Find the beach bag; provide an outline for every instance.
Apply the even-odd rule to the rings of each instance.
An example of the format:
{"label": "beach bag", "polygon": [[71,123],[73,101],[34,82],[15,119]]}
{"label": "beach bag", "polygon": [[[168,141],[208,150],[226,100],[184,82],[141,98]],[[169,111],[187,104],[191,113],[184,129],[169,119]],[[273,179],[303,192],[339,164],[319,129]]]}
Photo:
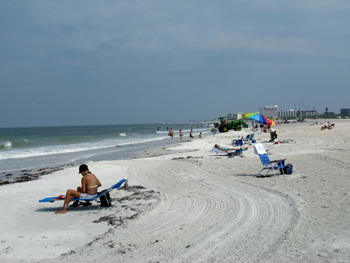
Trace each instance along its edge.
{"label": "beach bag", "polygon": [[108,193],[107,191],[104,195],[100,196],[100,206],[103,207],[108,207],[112,205],[110,195],[109,191]]}
{"label": "beach bag", "polygon": [[292,164],[288,164],[283,168],[284,174],[292,174],[293,170],[293,165]]}

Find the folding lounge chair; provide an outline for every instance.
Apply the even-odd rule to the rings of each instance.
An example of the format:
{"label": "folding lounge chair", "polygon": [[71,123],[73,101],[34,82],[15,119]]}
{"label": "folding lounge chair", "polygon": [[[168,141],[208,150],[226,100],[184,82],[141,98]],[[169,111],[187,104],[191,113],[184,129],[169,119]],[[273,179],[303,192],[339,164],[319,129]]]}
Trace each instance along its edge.
{"label": "folding lounge chair", "polygon": [[[84,202],[92,201],[96,201],[99,208],[101,202],[100,200],[101,196],[105,196],[108,193],[115,189],[118,189],[124,182],[124,188],[127,189],[128,189],[128,178],[120,180],[117,184],[116,184],[105,190],[101,192],[96,196],[94,198],[86,199],[80,199],[72,198],[71,201],[86,201]],[[49,197],[38,201],[40,202],[53,202],[61,200],[64,200],[65,196],[61,195],[60,196],[54,197]],[[107,201],[107,198],[106,199]]]}
{"label": "folding lounge chair", "polygon": [[254,136],[256,134],[252,133],[249,140],[252,142],[253,142]]}
{"label": "folding lounge chair", "polygon": [[254,133],[248,135],[247,136],[244,140],[243,138],[244,143],[248,143],[252,141],[254,137]]}
{"label": "folding lounge chair", "polygon": [[275,170],[280,169],[283,175],[284,173],[283,169],[285,166],[285,161],[286,159],[273,160],[271,161],[266,153],[259,156],[262,163],[263,167],[258,174],[259,177],[261,171],[262,172],[263,170],[267,170],[265,177],[269,172],[271,170],[273,171],[274,175],[276,175]]}
{"label": "folding lounge chair", "polygon": [[268,156],[262,144],[259,143],[258,145],[258,143],[254,145],[255,149],[255,153],[258,154],[260,159],[263,166],[263,168],[259,171],[258,176],[259,177],[261,172],[264,170],[267,170],[266,174],[263,176],[265,176],[270,172],[268,171],[273,171],[274,175],[276,175],[275,170],[281,169],[279,170],[284,174],[283,168],[285,167],[285,161],[286,159],[273,160],[271,161]]}
{"label": "folding lounge chair", "polygon": [[238,139],[240,140],[236,140],[235,143],[236,146],[242,146],[244,142],[243,143],[243,139]]}
{"label": "folding lounge chair", "polygon": [[226,152],[227,151],[222,151],[220,150],[215,147],[213,147],[210,152],[210,154],[223,154],[228,155],[230,153],[235,153],[235,155],[242,155],[243,151],[248,150],[246,149],[241,149],[233,150]]}
{"label": "folding lounge chair", "polygon": [[[232,141],[232,145],[240,146],[244,144],[243,143],[245,139],[242,137],[243,138],[233,139]],[[251,135],[247,135],[247,139],[248,137],[249,136]]]}

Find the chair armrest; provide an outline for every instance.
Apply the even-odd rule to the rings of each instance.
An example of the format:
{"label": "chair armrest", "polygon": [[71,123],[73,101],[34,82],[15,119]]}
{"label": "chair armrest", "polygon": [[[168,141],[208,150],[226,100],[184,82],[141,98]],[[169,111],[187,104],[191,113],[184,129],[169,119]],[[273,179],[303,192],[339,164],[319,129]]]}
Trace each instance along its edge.
{"label": "chair armrest", "polygon": [[273,160],[266,162],[269,163],[270,163],[282,161],[287,160],[285,159],[281,159],[277,160]]}

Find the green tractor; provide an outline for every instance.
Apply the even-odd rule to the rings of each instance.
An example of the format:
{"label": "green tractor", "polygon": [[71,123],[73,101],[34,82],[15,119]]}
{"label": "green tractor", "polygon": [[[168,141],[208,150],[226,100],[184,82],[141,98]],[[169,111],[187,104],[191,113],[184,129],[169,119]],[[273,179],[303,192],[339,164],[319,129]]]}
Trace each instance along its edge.
{"label": "green tractor", "polygon": [[229,124],[225,119],[229,117],[228,116],[224,117],[219,117],[220,123],[215,123],[215,128],[218,128],[220,132],[227,132],[227,131],[232,129],[236,131],[241,131],[242,129],[242,127],[247,128],[249,128],[248,127],[247,123],[243,120],[242,119],[229,122]]}

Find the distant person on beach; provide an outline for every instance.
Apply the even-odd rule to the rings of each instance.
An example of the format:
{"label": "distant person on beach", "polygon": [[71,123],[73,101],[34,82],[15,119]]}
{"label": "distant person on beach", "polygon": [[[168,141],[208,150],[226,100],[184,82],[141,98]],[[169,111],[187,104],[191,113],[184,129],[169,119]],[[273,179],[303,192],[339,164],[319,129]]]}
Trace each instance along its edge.
{"label": "distant person on beach", "polygon": [[203,138],[203,133],[202,135],[201,131],[198,137],[199,138]]}
{"label": "distant person on beach", "polygon": [[171,127],[168,134],[170,137],[170,142],[173,143],[173,140],[174,132],[172,128]]}
{"label": "distant person on beach", "polygon": [[180,140],[182,140],[183,134],[182,130],[180,128],[179,133]]}
{"label": "distant person on beach", "polygon": [[159,131],[160,127],[158,125],[157,131]]}
{"label": "distant person on beach", "polygon": [[190,134],[190,138],[194,138],[192,132],[193,134],[193,129],[191,128]]}
{"label": "distant person on beach", "polygon": [[[55,214],[59,214],[68,212],[67,211],[68,205],[71,201],[72,197],[74,198],[81,199],[87,199],[94,198],[97,194],[97,189],[102,185],[98,178],[93,174],[89,171],[88,167],[86,164],[82,164],[79,168],[79,172],[83,177],[81,181],[82,185],[82,186],[77,188],[77,191],[71,189],[67,190],[64,202],[63,208],[57,212],[55,212]],[[74,204],[74,205],[78,205],[78,204],[77,200]]]}

